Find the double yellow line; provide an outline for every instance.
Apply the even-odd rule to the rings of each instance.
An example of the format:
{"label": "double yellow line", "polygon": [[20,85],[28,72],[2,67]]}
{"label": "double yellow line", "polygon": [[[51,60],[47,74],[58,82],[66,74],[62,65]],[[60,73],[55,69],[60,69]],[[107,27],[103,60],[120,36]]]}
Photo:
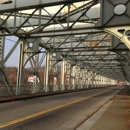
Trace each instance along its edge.
{"label": "double yellow line", "polygon": [[27,116],[26,116],[22,118],[17,119],[6,123],[6,124],[0,126],[0,128],[2,128],[15,124],[22,122],[35,117],[45,114],[52,111],[57,110],[64,107],[77,103],[91,98],[97,96],[106,92],[110,90],[105,90],[107,91],[104,91],[100,93],[87,97],[76,100],[65,104],[54,107],[46,110],[44,110],[40,112],[38,112],[34,114]]}

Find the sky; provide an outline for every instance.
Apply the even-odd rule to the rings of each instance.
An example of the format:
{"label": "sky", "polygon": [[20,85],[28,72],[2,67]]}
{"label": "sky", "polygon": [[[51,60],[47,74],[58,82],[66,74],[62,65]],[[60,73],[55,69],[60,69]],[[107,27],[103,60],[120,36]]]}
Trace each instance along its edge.
{"label": "sky", "polygon": [[[5,47],[4,58],[6,56],[14,45],[18,38],[14,36],[7,36],[9,37],[5,37]],[[18,56],[19,48],[18,46],[7,61],[5,65],[8,66],[16,66],[17,68],[18,64]]]}
{"label": "sky", "polygon": [[[18,67],[19,52],[19,45],[18,45],[9,58],[5,64],[5,66],[10,67],[15,66],[13,67]],[[15,36],[7,36],[9,37],[5,37],[5,46],[4,57],[6,57],[9,52],[17,41],[19,39]],[[26,65],[26,69],[27,68],[31,67],[29,61]],[[42,54],[39,54],[39,60],[41,58]],[[44,60],[41,66],[42,66],[46,63],[45,62]]]}

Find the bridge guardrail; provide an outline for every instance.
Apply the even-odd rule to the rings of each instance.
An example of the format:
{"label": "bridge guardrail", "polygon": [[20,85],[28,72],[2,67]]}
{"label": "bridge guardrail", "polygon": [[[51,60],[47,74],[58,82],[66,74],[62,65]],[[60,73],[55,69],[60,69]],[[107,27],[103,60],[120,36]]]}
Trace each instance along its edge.
{"label": "bridge guardrail", "polygon": [[[36,84],[38,85],[34,86],[31,84],[22,84],[18,90],[19,90],[17,93],[17,94],[16,93],[16,89],[17,87],[15,85],[12,87],[13,89],[11,93],[5,88],[9,88],[5,86],[0,86],[0,96],[4,96],[17,95],[28,94],[36,93],[41,92],[46,92],[45,89],[45,85],[41,84]],[[90,85],[65,85],[64,88],[64,90],[62,86],[54,85],[48,85],[49,89],[47,90],[52,91],[54,91],[63,90],[61,91],[66,90],[71,90],[90,88],[104,87],[111,86],[113,85],[108,85],[104,84],[96,85],[96,84],[93,86],[89,84]]]}

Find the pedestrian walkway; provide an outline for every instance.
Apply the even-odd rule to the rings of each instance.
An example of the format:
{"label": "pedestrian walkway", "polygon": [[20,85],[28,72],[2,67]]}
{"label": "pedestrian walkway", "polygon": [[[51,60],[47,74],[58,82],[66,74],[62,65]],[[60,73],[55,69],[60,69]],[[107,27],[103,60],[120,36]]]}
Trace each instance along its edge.
{"label": "pedestrian walkway", "polygon": [[83,123],[77,130],[130,130],[130,87],[128,86],[126,86],[122,91],[118,93],[115,97],[106,104],[98,111]]}

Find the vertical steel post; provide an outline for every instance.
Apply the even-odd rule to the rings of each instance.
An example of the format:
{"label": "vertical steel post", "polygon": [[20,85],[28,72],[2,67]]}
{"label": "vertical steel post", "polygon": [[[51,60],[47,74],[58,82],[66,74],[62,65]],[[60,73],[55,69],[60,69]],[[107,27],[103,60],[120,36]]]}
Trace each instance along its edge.
{"label": "vertical steel post", "polygon": [[16,89],[16,90],[15,94],[18,95],[20,94],[20,91],[22,86],[21,85],[23,81],[23,72],[22,68],[23,70],[24,60],[24,45],[23,41],[20,41],[19,50],[18,64],[17,78]]}
{"label": "vertical steel post", "polygon": [[88,88],[88,71],[86,71],[85,78],[85,88]]}
{"label": "vertical steel post", "polygon": [[83,69],[81,69],[80,72],[80,84],[82,90],[83,88],[83,78],[84,74],[83,73]]}
{"label": "vertical steel post", "polygon": [[75,67],[77,66],[73,66],[72,69],[72,89],[75,89]]}
{"label": "vertical steel post", "polygon": [[65,90],[65,86],[64,82],[65,78],[65,59],[63,57],[62,61],[61,72],[61,90]]}
{"label": "vertical steel post", "polygon": [[88,80],[88,87],[89,89],[91,85],[91,81],[89,80],[91,80],[90,76],[90,72],[88,71],[87,70]]}
{"label": "vertical steel post", "polygon": [[95,73],[93,73],[93,87],[95,87],[96,82]]}
{"label": "vertical steel post", "polygon": [[[0,68],[2,70],[3,66],[4,63],[3,63],[3,58],[4,58],[4,47],[5,47],[5,38],[3,36],[0,36]],[[3,81],[3,75],[2,72],[0,71],[0,85],[2,85],[2,81]],[[3,30],[0,30],[0,34],[2,34],[3,33]],[[10,92],[9,88],[8,87],[5,88]],[[1,86],[0,86],[1,87]]]}
{"label": "vertical steel post", "polygon": [[[7,75],[5,69],[4,54],[4,52],[5,48],[4,50],[5,46],[5,38],[6,37],[2,36],[0,38],[0,71],[1,69],[0,74],[0,84],[4,83],[5,87],[6,85],[6,90],[9,92],[7,93],[12,95],[13,93],[13,89],[10,83]],[[5,34],[5,30],[3,29],[4,30],[0,30],[0,34]]]}
{"label": "vertical steel post", "polygon": [[91,84],[92,84],[91,86],[93,89],[94,85],[94,77],[93,79],[94,75],[92,71],[91,73]]}
{"label": "vertical steel post", "polygon": [[48,83],[49,79],[49,64],[50,60],[49,62],[50,58],[50,53],[48,52],[46,52],[46,60],[45,67],[44,76],[44,80],[45,92],[48,92],[49,91],[49,87]]}
{"label": "vertical steel post", "polygon": [[[32,93],[35,93],[39,91],[39,86],[37,85],[39,81],[39,77],[38,72],[39,66],[38,62],[39,60],[39,56],[37,53],[34,57],[34,61],[33,59],[34,65],[34,71],[33,69],[34,73],[33,84],[33,88]],[[33,45],[36,51],[37,50],[38,51],[39,46],[38,43]]]}
{"label": "vertical steel post", "polygon": [[79,80],[79,88],[82,89],[82,70],[80,68]]}
{"label": "vertical steel post", "polygon": [[94,75],[94,87],[96,87],[97,80],[96,76],[96,72]]}

